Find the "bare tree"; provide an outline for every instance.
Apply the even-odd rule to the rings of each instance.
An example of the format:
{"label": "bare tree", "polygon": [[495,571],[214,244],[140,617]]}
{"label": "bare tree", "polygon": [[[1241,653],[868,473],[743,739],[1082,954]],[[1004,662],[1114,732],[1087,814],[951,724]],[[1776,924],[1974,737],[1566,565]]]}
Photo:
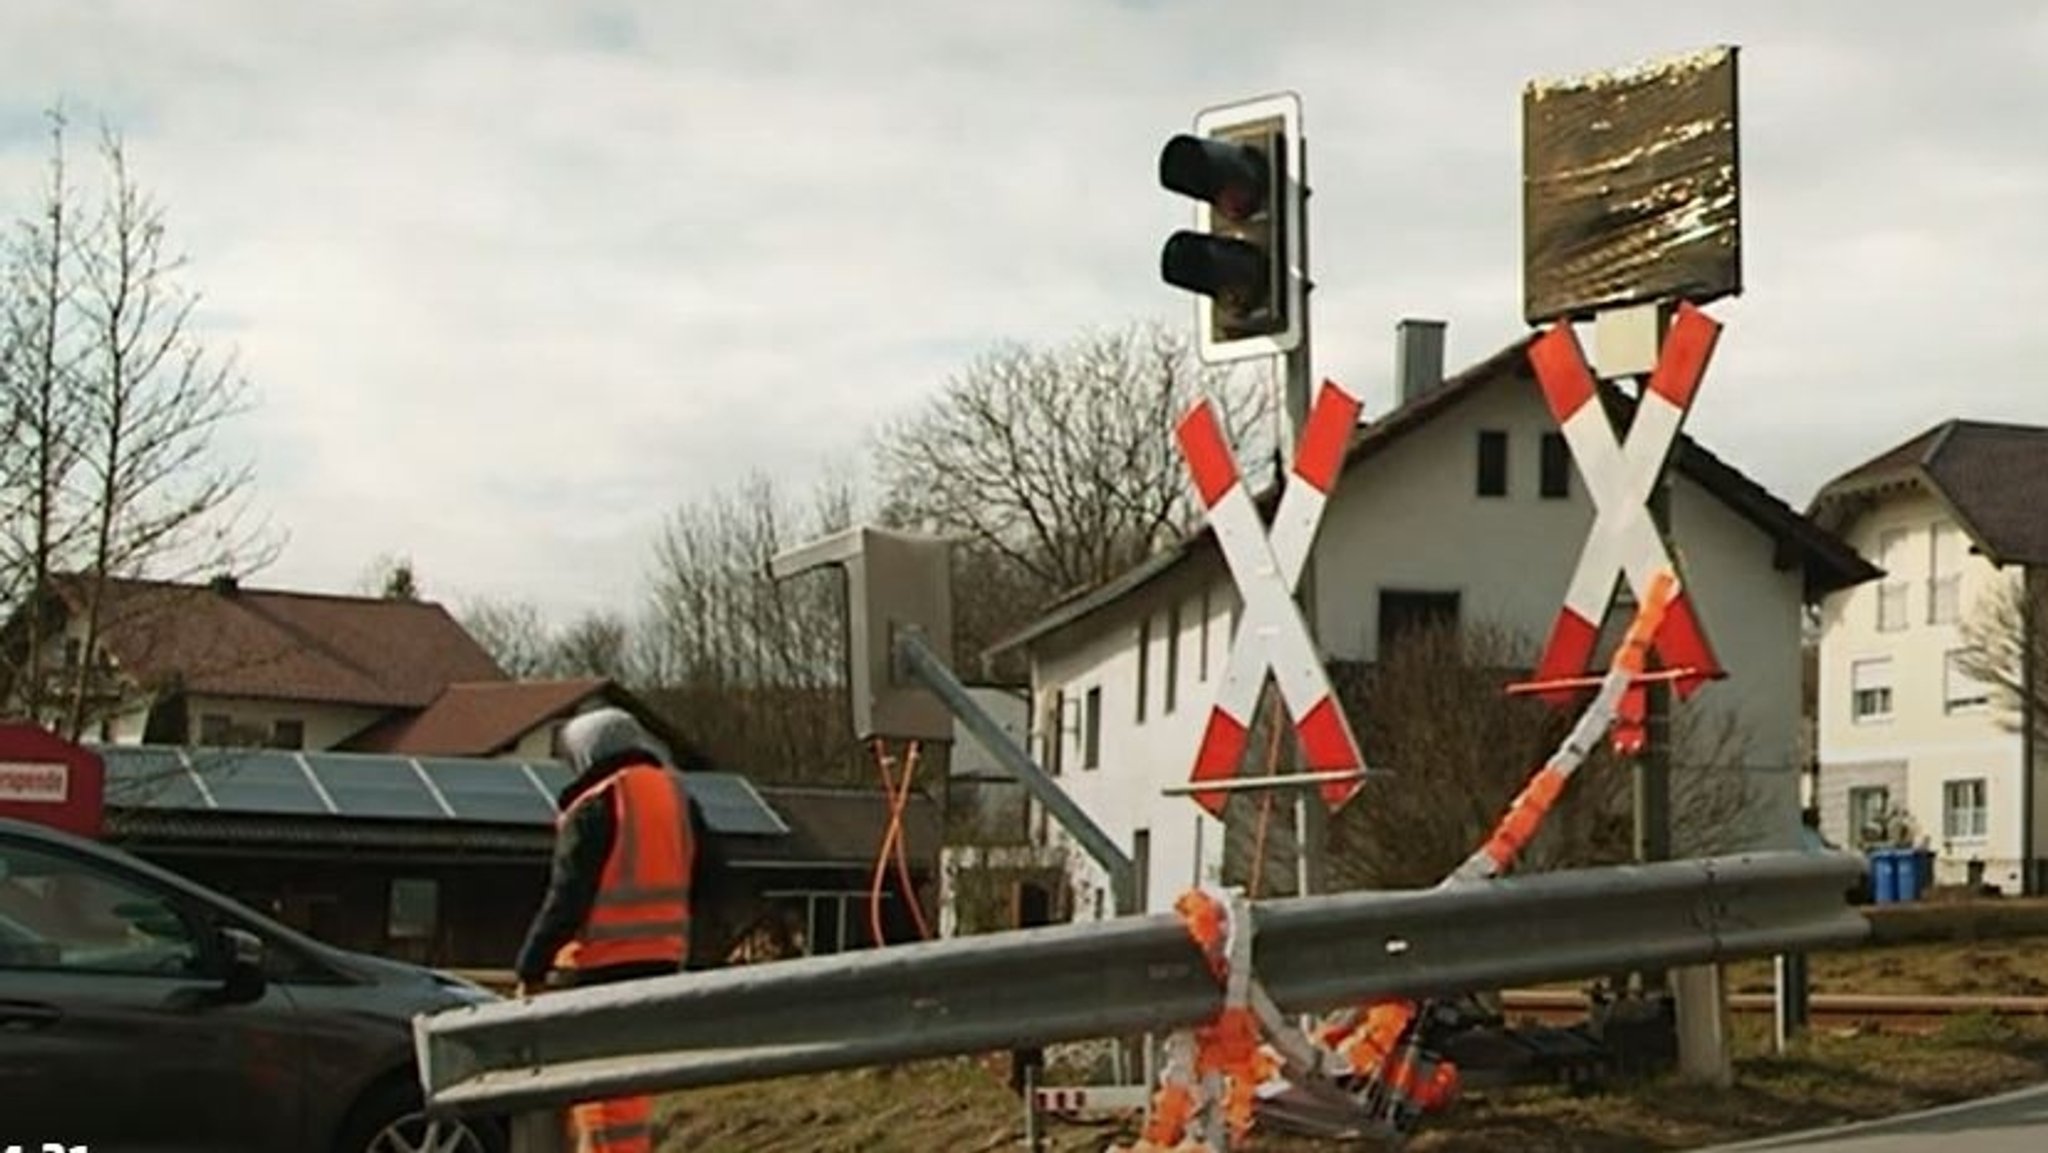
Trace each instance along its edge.
{"label": "bare tree", "polygon": [[[2020,731],[2029,712],[2034,718],[2036,737],[2048,737],[2048,616],[2048,580],[2026,568],[2005,575],[1973,605],[1960,627],[1966,647],[1958,662],[1963,672],[1985,686],[2006,729]],[[2033,675],[2028,677],[2030,656]]]}
{"label": "bare tree", "polygon": [[[1528,779],[1556,749],[1577,715],[1504,690],[1526,674],[1529,644],[1511,630],[1482,622],[1467,626],[1422,628],[1404,634],[1375,665],[1339,664],[1332,674],[1370,762],[1387,767],[1392,775],[1371,781],[1331,824],[1327,870],[1333,888],[1407,888],[1437,884],[1486,839]],[[1672,722],[1674,847],[1689,856],[1732,848],[1750,829],[1745,816],[1754,800],[1743,767],[1744,739],[1731,716],[1679,705]],[[1569,789],[1517,866],[1518,872],[1618,862],[1632,857],[1633,763],[1604,746],[1577,770]],[[1268,891],[1291,884],[1294,844],[1288,808],[1260,815],[1258,799],[1232,800],[1231,835],[1237,870],[1248,868],[1262,816],[1266,827],[1263,878]],[[1264,708],[1254,750],[1264,756],[1279,709]]]}
{"label": "bare tree", "polygon": [[[74,309],[77,207],[66,161],[63,112],[50,111],[51,158],[38,216],[18,223],[7,247],[4,327],[0,327],[0,396],[6,408],[4,456],[0,456],[6,513],[0,535],[7,553],[0,560],[0,591],[10,607],[39,606],[82,528],[70,501],[69,486],[78,457],[79,405],[76,386],[79,352]],[[21,632],[10,647],[19,659],[9,671],[17,701],[28,716],[41,718],[52,686],[43,674],[48,663],[49,623],[38,610],[20,617]]]}
{"label": "bare tree", "polygon": [[553,654],[553,638],[545,613],[532,601],[477,599],[465,603],[457,613],[458,622],[488,652],[507,675],[516,680],[534,679],[550,674]]}
{"label": "bare tree", "polygon": [[[106,174],[95,195],[74,184],[65,148],[67,120],[52,112],[50,173],[34,215],[18,223],[6,248],[5,296],[0,302],[0,380],[8,413],[3,473],[7,523],[0,572],[13,623],[6,641],[13,704],[21,713],[77,736],[108,685],[96,653],[110,622],[106,610],[110,580],[135,577],[171,578],[253,571],[273,558],[279,541],[263,526],[245,522],[250,471],[221,462],[214,434],[244,407],[247,387],[230,360],[212,357],[191,324],[198,297],[179,283],[185,262],[169,249],[163,211],[134,178],[118,135],[103,129],[98,153]],[[60,597],[73,624],[62,666],[49,657]]]}
{"label": "bare tree", "polygon": [[[215,358],[193,332],[191,318],[199,297],[178,283],[186,261],[168,248],[164,211],[131,175],[121,139],[110,128],[102,133],[101,154],[107,170],[104,205],[79,253],[78,311],[85,338],[78,395],[84,409],[81,442],[82,497],[89,523],[82,648],[91,654],[99,641],[106,581],[113,576],[245,571],[273,560],[279,543],[261,526],[248,529],[238,517],[253,474],[246,465],[230,466],[219,461],[213,435],[245,407],[248,387],[230,358]],[[82,729],[90,688],[90,662],[81,662],[70,695],[69,728]]]}
{"label": "bare tree", "polygon": [[1216,400],[1228,427],[1258,460],[1268,395],[1194,359],[1187,337],[1161,326],[1136,326],[1120,332],[1089,334],[1056,349],[1006,344],[977,359],[916,415],[883,429],[875,448],[888,517],[897,522],[962,535],[1026,575],[1038,594],[1020,615],[1036,610],[1046,597],[1099,583],[1133,566],[1190,527],[1195,513],[1192,491],[1171,432],[1193,401],[1204,392]]}
{"label": "bare tree", "polygon": [[624,684],[636,681],[632,664],[635,653],[631,640],[631,626],[626,618],[617,612],[592,610],[576,618],[555,635],[550,643],[546,671],[550,675],[561,677],[606,677]]}
{"label": "bare tree", "polygon": [[650,639],[642,644],[642,667],[661,669],[660,685],[643,693],[719,760],[766,779],[841,779],[871,773],[849,731],[843,672],[845,624],[841,589],[823,574],[788,582],[774,581],[767,564],[778,551],[850,525],[858,510],[857,493],[843,476],[830,476],[802,503],[764,477],[754,476],[673,511],[657,543],[651,591]]}

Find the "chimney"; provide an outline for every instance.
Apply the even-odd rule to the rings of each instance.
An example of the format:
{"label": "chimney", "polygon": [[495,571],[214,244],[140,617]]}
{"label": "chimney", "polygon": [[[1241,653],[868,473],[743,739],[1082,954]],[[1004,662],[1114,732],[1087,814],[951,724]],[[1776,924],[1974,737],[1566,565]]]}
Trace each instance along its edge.
{"label": "chimney", "polygon": [[1405,405],[1421,397],[1440,385],[1444,380],[1443,356],[1446,321],[1407,318],[1397,323],[1396,374],[1400,404]]}
{"label": "chimney", "polygon": [[238,591],[238,581],[231,573],[222,573],[211,578],[208,585],[214,593],[223,596],[229,596]]}

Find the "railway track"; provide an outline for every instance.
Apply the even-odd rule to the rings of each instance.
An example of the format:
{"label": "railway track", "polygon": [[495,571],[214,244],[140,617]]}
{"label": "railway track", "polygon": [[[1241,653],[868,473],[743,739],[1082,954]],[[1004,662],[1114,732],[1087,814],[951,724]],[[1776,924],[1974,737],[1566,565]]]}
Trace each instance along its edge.
{"label": "railway track", "polygon": [[[1815,993],[1809,999],[1809,1021],[1813,1027],[1843,1028],[1863,1024],[1895,1031],[1931,1032],[1958,1016],[1980,1014],[2003,1018],[2048,1019],[2048,996],[1935,996]],[[1561,1026],[1585,1019],[1590,1002],[1584,993],[1574,990],[1552,989],[1509,990],[1501,996],[1502,1011],[1509,1020],[1530,1019]],[[1728,997],[1732,1013],[1766,1015],[1774,1013],[1774,999],[1770,994],[1734,993]]]}

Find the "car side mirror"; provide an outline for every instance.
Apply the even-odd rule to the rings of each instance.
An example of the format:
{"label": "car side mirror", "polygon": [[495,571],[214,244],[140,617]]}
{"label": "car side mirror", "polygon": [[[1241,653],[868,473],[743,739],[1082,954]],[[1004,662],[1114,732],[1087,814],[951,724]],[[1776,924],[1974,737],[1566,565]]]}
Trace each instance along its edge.
{"label": "car side mirror", "polygon": [[266,990],[267,980],[265,971],[266,949],[262,939],[249,931],[234,927],[222,927],[219,932],[222,950],[226,964],[222,992],[227,1003],[244,1003],[260,999]]}

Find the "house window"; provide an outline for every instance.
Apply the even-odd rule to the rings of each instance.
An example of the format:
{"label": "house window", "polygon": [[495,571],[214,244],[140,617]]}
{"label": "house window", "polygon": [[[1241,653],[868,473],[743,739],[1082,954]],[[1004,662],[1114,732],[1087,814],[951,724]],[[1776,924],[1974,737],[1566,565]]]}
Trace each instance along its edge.
{"label": "house window", "polygon": [[430,939],[436,930],[438,909],[438,884],[434,879],[398,878],[390,882],[387,918],[387,936],[392,940],[409,940]]}
{"label": "house window", "polygon": [[1082,734],[1083,750],[1083,769],[1099,768],[1101,724],[1101,689],[1099,685],[1088,689],[1084,699]]}
{"label": "house window", "polygon": [[1045,771],[1054,776],[1060,775],[1063,766],[1065,705],[1065,696],[1063,689],[1053,689],[1050,695],[1048,713],[1044,721],[1045,728],[1042,742],[1046,759]]}
{"label": "house window", "polygon": [[1177,600],[1168,610],[1163,677],[1163,713],[1170,714],[1176,707],[1180,638],[1182,627],[1181,606]]}
{"label": "house window", "polygon": [[1988,824],[1987,783],[1983,777],[1964,780],[1952,780],[1945,783],[1943,789],[1943,826],[1945,839],[1952,841],[1982,839],[1986,837]]}
{"label": "house window", "polygon": [[1567,443],[1562,433],[1548,432],[1543,434],[1540,444],[1540,497],[1550,499],[1562,499],[1569,497],[1571,464]]}
{"label": "house window", "polygon": [[1945,657],[1944,678],[1944,711],[1955,712],[1986,706],[1990,700],[1987,684],[1970,675],[1966,666],[1973,654],[1973,649],[1949,650]]}
{"label": "house window", "polygon": [[228,716],[221,714],[203,714],[200,719],[199,743],[208,746],[225,746],[229,743],[231,734],[231,722]]}
{"label": "house window", "polygon": [[64,645],[63,667],[67,670],[76,669],[80,663],[81,655],[81,641],[77,638],[66,638]]}
{"label": "house window", "polygon": [[1382,589],[1379,594],[1378,629],[1380,659],[1385,659],[1403,637],[1433,628],[1455,629],[1459,624],[1460,594],[1454,590],[1449,592]]}
{"label": "house window", "polygon": [[1484,430],[1478,433],[1477,494],[1483,497],[1505,496],[1507,492],[1508,462],[1508,439],[1506,431]]}
{"label": "house window", "polygon": [[1960,616],[1960,591],[1962,562],[1964,558],[1964,537],[1954,525],[1937,523],[1930,529],[1930,573],[1928,583],[1928,620],[1933,625],[1956,624]]}
{"label": "house window", "polygon": [[1882,631],[1897,631],[1906,628],[1908,623],[1908,583],[1903,573],[1905,564],[1908,533],[1904,530],[1887,530],[1879,535],[1879,563],[1886,575],[1879,588],[1879,615],[1878,628]]}
{"label": "house window", "polygon": [[1151,636],[1151,619],[1149,615],[1139,624],[1137,645],[1136,692],[1134,718],[1137,723],[1144,722],[1149,688],[1149,652]]}
{"label": "house window", "polygon": [[296,750],[304,748],[304,722],[298,719],[277,719],[273,723],[270,745],[275,748]]}
{"label": "house window", "polygon": [[1890,658],[1876,658],[1854,662],[1851,669],[1852,691],[1852,718],[1858,721],[1886,718],[1892,713],[1892,663]]}
{"label": "house window", "polygon": [[1888,790],[1882,786],[1859,786],[1848,789],[1848,834],[1855,848],[1860,850],[1885,841],[1886,831],[1885,824],[1889,806]]}

